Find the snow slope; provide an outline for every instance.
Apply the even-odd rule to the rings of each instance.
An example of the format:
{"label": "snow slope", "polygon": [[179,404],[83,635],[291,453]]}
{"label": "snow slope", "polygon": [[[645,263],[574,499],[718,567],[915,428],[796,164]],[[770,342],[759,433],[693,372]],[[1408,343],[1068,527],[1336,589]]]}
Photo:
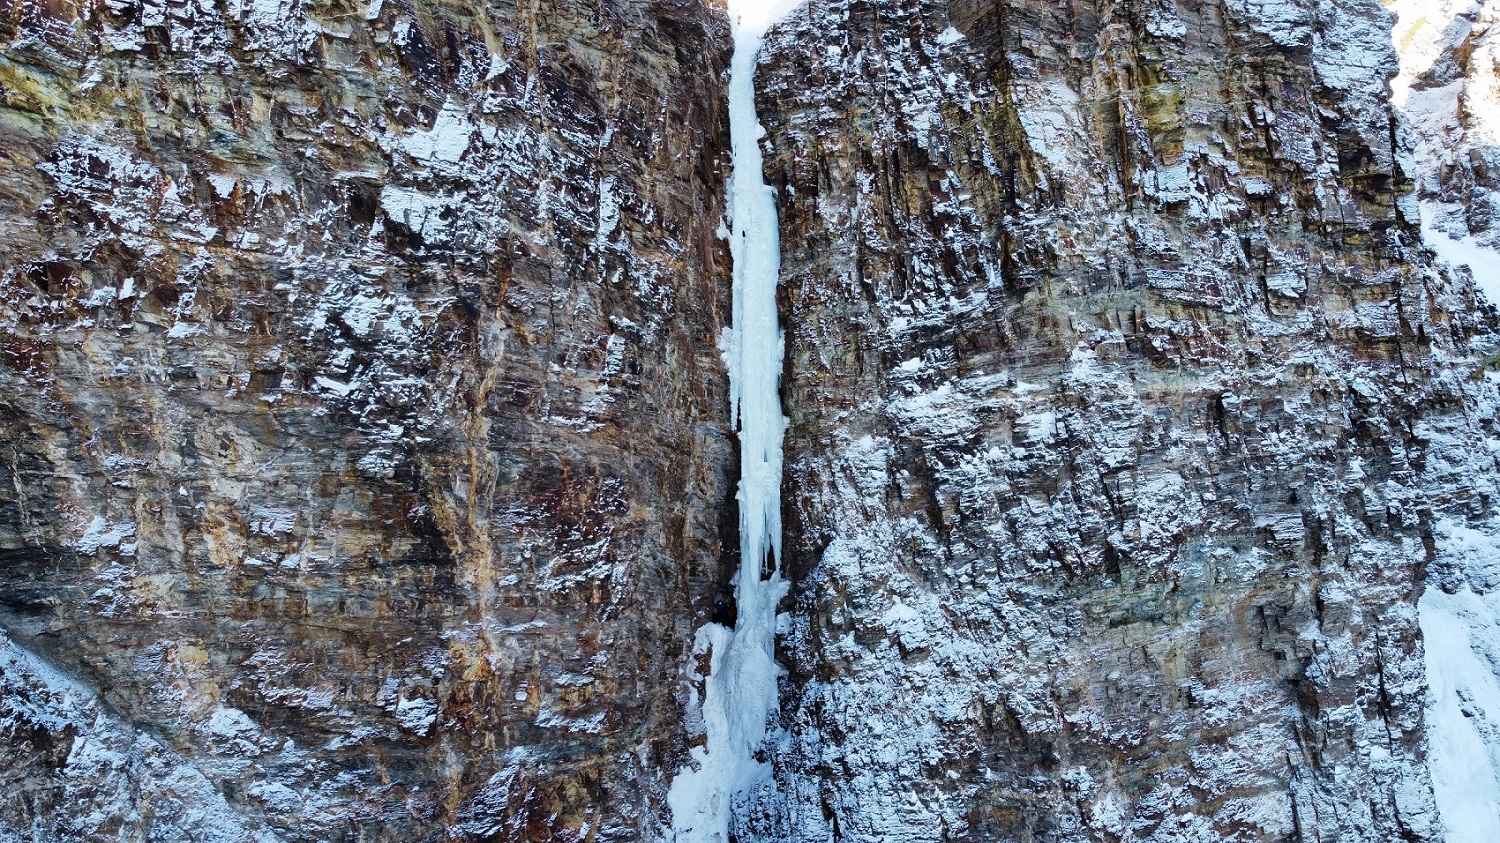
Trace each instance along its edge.
{"label": "snow slope", "polygon": [[1424,202],[1422,206],[1423,240],[1443,261],[1456,266],[1466,266],[1472,274],[1477,287],[1491,303],[1500,304],[1500,252],[1480,244],[1472,234],[1457,239],[1433,223],[1433,209],[1431,204]]}
{"label": "snow slope", "polygon": [[1490,658],[1500,654],[1494,602],[1465,589],[1451,595],[1432,587],[1419,600],[1420,621],[1424,636],[1425,658],[1430,697],[1427,714],[1434,793],[1447,834],[1446,843],[1488,843],[1500,839],[1500,786],[1496,774],[1496,745],[1492,740],[1500,723],[1500,687]]}

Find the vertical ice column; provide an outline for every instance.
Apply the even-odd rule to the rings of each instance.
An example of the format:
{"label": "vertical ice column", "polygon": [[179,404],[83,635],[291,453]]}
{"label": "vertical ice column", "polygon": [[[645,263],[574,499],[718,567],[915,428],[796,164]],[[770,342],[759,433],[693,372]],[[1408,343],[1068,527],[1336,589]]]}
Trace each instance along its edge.
{"label": "vertical ice column", "polygon": [[[701,702],[707,745],[693,749],[691,762],[675,777],[668,796],[676,843],[726,843],[732,802],[765,780],[770,766],[755,756],[767,736],[767,721],[778,704],[777,683],[781,670],[773,655],[777,604],[789,587],[779,572],[781,548],[780,490],[782,471],[782,443],[786,422],[780,404],[779,385],[784,345],[775,302],[779,271],[779,232],[773,189],[764,183],[759,139],[763,132],[755,111],[753,80],[757,55],[767,28],[800,0],[729,0],[734,45],[728,95],[733,170],[727,185],[733,279],[733,328],[725,331],[720,345],[730,377],[731,420],[739,432],[742,471],[739,490],[741,565],[736,577],[737,620],[733,631],[713,622],[698,631],[695,651],[711,650],[710,670]],[[762,577],[763,562],[770,559],[770,577]]]}

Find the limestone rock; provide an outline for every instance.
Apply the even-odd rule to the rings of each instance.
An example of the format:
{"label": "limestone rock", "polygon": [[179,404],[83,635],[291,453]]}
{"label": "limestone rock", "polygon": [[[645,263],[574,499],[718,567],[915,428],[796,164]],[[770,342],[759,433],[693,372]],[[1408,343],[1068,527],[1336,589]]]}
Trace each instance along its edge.
{"label": "limestone rock", "polygon": [[[1416,606],[1439,511],[1490,494],[1493,460],[1451,448],[1494,415],[1464,416],[1494,394],[1479,370],[1495,346],[1493,315],[1465,278],[1434,267],[1424,253],[1385,79],[1397,71],[1387,12],[1370,0],[1215,4],[816,0],[775,29],[759,80],[770,179],[781,185],[788,364],[788,555],[796,576],[778,783],[746,818],[746,832],[777,840],[1441,840],[1425,758],[1423,661]],[[1478,472],[1460,482],[1449,459]]]}
{"label": "limestone rock", "polygon": [[[690,649],[736,559],[735,446],[718,343],[731,306],[724,218],[728,28],[720,7],[701,0],[358,0],[19,0],[0,12],[0,345],[0,839],[188,841],[671,840],[667,787],[705,731],[690,704],[710,654]],[[1496,309],[1427,246],[1495,246],[1492,5],[1364,0],[1000,0],[812,0],[771,31],[757,81],[767,170],[781,213],[788,598],[771,785],[736,802],[737,841],[1432,841],[1488,827],[1460,805],[1466,784],[1500,781],[1454,748],[1500,744],[1500,493]]]}
{"label": "limestone rock", "polygon": [[53,840],[204,840],[186,814],[207,811],[242,830],[217,839],[358,840],[640,840],[659,833],[666,780],[680,761],[679,666],[719,576],[719,524],[733,448],[725,418],[726,386],[714,342],[728,312],[727,253],[715,233],[722,209],[724,18],[702,2],[207,2],[24,0],[0,12],[0,240],[0,414],[7,432],[0,453],[0,616],[17,653],[97,695],[92,701],[4,664],[1,835]]}

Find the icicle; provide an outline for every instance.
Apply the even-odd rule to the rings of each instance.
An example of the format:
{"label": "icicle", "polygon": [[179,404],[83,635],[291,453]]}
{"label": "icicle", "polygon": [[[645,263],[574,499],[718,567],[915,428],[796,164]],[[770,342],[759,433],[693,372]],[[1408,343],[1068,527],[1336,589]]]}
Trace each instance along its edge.
{"label": "icicle", "polygon": [[742,472],[738,493],[742,563],[736,578],[737,619],[733,630],[712,623],[699,630],[696,650],[712,649],[702,706],[707,742],[692,751],[692,761],[675,777],[668,795],[676,843],[726,843],[733,801],[765,780],[771,769],[755,755],[767,738],[767,721],[778,705],[777,682],[782,670],[773,657],[777,605],[789,587],[778,570],[781,553],[780,489],[782,472],[782,442],[787,421],[781,410],[779,384],[784,344],[775,303],[779,269],[779,233],[773,190],[764,183],[759,139],[763,132],[755,111],[753,82],[756,58],[767,28],[797,4],[798,0],[730,0],[734,48],[728,87],[733,173],[727,185],[733,279],[733,329],[726,331],[720,346],[730,375],[731,418],[739,433]]}

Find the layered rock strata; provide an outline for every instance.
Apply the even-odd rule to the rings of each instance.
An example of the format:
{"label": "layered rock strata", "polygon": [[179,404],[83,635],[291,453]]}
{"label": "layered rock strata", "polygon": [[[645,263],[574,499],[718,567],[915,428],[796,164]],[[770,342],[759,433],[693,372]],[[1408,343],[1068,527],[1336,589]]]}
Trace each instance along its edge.
{"label": "layered rock strata", "polygon": [[795,580],[778,781],[742,825],[746,835],[775,840],[1442,840],[1426,758],[1423,652],[1416,608],[1446,520],[1482,519],[1493,504],[1493,387],[1480,373],[1494,346],[1493,315],[1465,277],[1436,266],[1419,245],[1419,216],[1385,82],[1397,69],[1388,14],[1375,2],[1098,3],[817,0],[771,33],[758,82],[770,181],[781,188],[788,408],[787,559]]}
{"label": "layered rock strata", "polygon": [[[0,14],[0,414],[6,426],[0,511],[0,836],[49,840],[670,840],[667,788],[707,729],[692,702],[709,653],[690,646],[738,558],[728,389],[717,345],[731,305],[723,206],[729,33],[720,10],[697,3],[231,2],[22,0]],[[787,416],[782,712],[760,754],[775,775],[732,819],[736,840],[1479,841],[1500,827],[1462,795],[1493,786],[1500,604],[1494,309],[1422,246],[1422,223],[1481,249],[1494,232],[1484,124],[1488,7],[1448,5],[1396,28],[1376,1],[814,0],[770,33],[756,80],[768,182],[779,191]]]}
{"label": "layered rock strata", "polygon": [[0,414],[7,432],[0,453],[0,621],[11,634],[1,668],[0,836],[33,839],[646,840],[665,828],[664,785],[682,759],[678,669],[719,577],[720,522],[733,477],[725,379],[715,343],[729,307],[727,252],[715,233],[723,212],[725,20],[701,2],[202,2],[25,0],[0,11]]}

